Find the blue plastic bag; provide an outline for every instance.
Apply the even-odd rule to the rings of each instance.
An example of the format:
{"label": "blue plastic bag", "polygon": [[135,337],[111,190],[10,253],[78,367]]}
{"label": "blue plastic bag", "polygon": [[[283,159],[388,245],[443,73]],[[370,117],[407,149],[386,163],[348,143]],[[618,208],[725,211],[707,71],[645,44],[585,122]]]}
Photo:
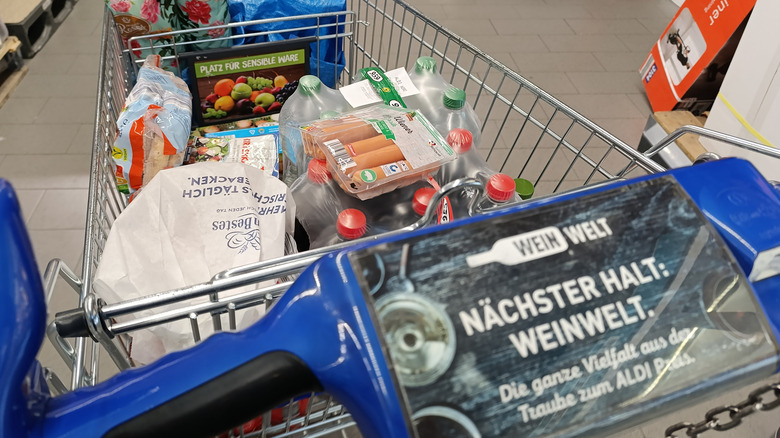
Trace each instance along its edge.
{"label": "blue plastic bag", "polygon": [[[232,22],[246,21],[332,12],[346,11],[346,0],[229,0],[229,10]],[[248,44],[304,37],[335,35],[343,31],[345,27],[332,25],[344,21],[344,15],[324,17],[301,20],[289,20],[234,29],[234,34],[240,34],[316,26],[319,20],[320,29],[315,28],[292,32],[283,32],[257,37],[236,39],[234,44]],[[311,44],[310,73],[318,76],[323,83],[333,88],[345,64],[342,42],[340,38],[320,40]]]}

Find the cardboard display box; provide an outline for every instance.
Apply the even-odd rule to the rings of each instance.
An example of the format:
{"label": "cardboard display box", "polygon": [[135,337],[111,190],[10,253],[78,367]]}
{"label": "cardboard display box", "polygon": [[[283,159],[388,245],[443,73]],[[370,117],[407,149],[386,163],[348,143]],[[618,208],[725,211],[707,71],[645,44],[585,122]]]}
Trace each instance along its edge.
{"label": "cardboard display box", "polygon": [[[705,127],[761,143],[776,148],[780,147],[780,74],[780,40],[777,36],[777,18],[780,14],[780,3],[776,0],[759,0],[756,4],[725,79],[705,125]],[[750,160],[767,179],[780,180],[780,160],[717,141],[702,138],[702,142],[707,149],[722,156],[737,156]]]}
{"label": "cardboard display box", "polygon": [[709,109],[712,105],[747,22],[747,18],[755,4],[755,0],[686,0],[672,21],[657,41],[640,70],[641,77],[653,111],[669,111],[675,109],[686,109],[696,114]]}

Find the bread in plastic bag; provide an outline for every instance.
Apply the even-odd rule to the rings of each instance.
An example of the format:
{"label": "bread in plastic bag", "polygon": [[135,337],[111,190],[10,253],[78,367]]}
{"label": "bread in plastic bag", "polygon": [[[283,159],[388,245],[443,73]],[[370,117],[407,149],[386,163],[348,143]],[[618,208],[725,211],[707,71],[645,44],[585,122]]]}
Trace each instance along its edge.
{"label": "bread in plastic bag", "polygon": [[112,153],[116,166],[117,185],[120,192],[128,194],[135,192],[152,179],[161,169],[182,165],[190,132],[192,108],[191,95],[187,86],[180,78],[159,68],[159,56],[150,55],[146,60],[143,67],[139,70],[138,81],[125,100],[125,105],[117,121],[117,134]]}

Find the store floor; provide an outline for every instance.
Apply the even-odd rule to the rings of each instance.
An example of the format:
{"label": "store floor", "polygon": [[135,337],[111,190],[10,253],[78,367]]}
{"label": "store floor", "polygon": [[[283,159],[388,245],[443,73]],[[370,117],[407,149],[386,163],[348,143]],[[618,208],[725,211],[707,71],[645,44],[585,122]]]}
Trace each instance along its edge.
{"label": "store floor", "polygon": [[[473,43],[629,144],[636,146],[650,111],[637,71],[653,43],[678,8],[668,0],[472,0],[411,0],[412,4],[443,25]],[[41,270],[51,258],[59,257],[80,273],[97,81],[103,0],[81,0],[41,52],[28,62],[30,72],[0,110],[0,176],[10,180],[17,190]],[[704,403],[646,423],[617,435],[625,437],[661,437],[665,428],[675,422],[700,420],[708,409],[720,404],[740,401],[747,393],[747,389],[739,389]],[[725,438],[768,437],[780,424],[775,415],[760,413],[745,420],[745,424],[732,431],[712,434]],[[77,305],[75,293],[61,286],[53,297],[49,314]],[[51,366],[67,380],[69,376],[62,362],[45,341],[40,357],[44,365]]]}

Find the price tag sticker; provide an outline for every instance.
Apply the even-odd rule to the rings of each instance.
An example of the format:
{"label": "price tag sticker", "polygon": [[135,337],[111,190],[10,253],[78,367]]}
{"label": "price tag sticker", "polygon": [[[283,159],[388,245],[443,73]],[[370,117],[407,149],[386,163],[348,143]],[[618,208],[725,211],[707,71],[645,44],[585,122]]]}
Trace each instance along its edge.
{"label": "price tag sticker", "polygon": [[[353,108],[358,108],[367,105],[377,103],[384,101],[389,105],[399,108],[405,108],[402,98],[414,95],[419,94],[419,90],[415,86],[405,69],[398,68],[384,73],[389,83],[376,82],[373,80],[368,79],[361,81],[339,88],[339,90],[344,97]],[[387,95],[394,89],[398,96],[397,98]],[[376,72],[372,70],[374,77],[383,77]],[[377,88],[376,84],[380,84],[381,89]]]}

